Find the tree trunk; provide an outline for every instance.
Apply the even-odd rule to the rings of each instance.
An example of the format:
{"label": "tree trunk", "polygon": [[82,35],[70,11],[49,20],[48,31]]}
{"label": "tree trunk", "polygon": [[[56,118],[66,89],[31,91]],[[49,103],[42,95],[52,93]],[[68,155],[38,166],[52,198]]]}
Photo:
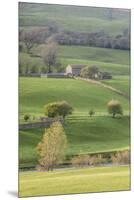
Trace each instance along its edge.
{"label": "tree trunk", "polygon": [[113,118],[115,118],[115,113],[113,113]]}
{"label": "tree trunk", "polygon": [[48,65],[48,73],[51,73],[51,65]]}

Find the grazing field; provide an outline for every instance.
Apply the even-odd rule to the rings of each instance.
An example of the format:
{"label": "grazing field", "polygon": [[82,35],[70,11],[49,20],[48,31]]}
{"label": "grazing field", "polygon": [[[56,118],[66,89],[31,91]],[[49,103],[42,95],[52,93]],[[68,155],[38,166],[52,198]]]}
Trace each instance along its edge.
{"label": "grazing field", "polygon": [[65,170],[50,172],[23,172],[19,174],[19,197],[32,196],[47,195],[68,194],[81,193],[94,192],[115,191],[130,190],[130,174],[129,167],[127,166],[117,166],[115,167],[101,167],[91,168],[81,169],[69,170]]}
{"label": "grazing field", "polygon": [[51,24],[61,28],[61,29],[66,30],[73,31],[90,32],[101,31],[103,30],[111,35],[116,35],[122,33],[123,29],[129,28],[129,10],[123,10],[119,9],[113,10],[113,16],[111,21],[109,18],[109,10],[106,8],[81,7],[77,6],[58,5],[40,4],[30,4],[28,3],[24,5],[26,6],[20,7],[19,20],[19,22],[21,27],[30,27],[34,26],[39,27],[51,25]]}
{"label": "grazing field", "polygon": [[[129,92],[130,84],[129,80],[130,72],[130,9],[106,8],[48,4],[19,2],[19,197],[84,193],[95,192],[104,192],[130,190],[130,166],[122,163],[129,163],[130,139],[130,109]],[[72,77],[67,73],[63,75],[66,71],[66,67],[72,64],[76,64],[76,69],[72,73]],[[55,127],[49,112],[55,116],[55,120],[59,126]],[[44,110],[47,103],[51,106],[48,114]],[[83,64],[88,66],[80,72],[79,64]],[[64,152],[63,144],[66,139],[67,147]],[[80,77],[86,77],[98,80],[98,81],[89,80]],[[47,171],[38,171],[39,167]],[[43,75],[50,72],[49,76]],[[77,76],[77,71],[80,76]]]}
{"label": "grazing field", "polygon": [[61,58],[78,59],[93,61],[94,59],[94,61],[110,63],[112,64],[113,63],[124,65],[129,65],[130,59],[129,60],[130,55],[129,51],[120,50],[114,49],[102,48],[92,47],[80,46],[76,46],[70,45],[72,46],[61,45],[63,46],[59,46],[59,54]]}
{"label": "grazing field", "polygon": [[89,109],[94,108],[96,112],[107,112],[107,108],[106,106],[108,101],[112,99],[112,98],[117,99],[121,102],[124,109],[124,111],[128,111],[129,107],[129,101],[122,96],[119,95],[101,86],[95,85],[81,80],[67,79],[59,79],[31,78],[20,78],[20,85],[19,89],[20,93],[20,115],[22,115],[28,113],[34,115],[44,115],[44,105],[50,102],[64,100],[68,101],[73,107],[74,109],[74,113],[83,112],[88,113]]}
{"label": "grazing field", "polygon": [[[101,48],[92,47],[78,46],[70,46],[62,45],[64,46],[59,46],[59,52],[58,54],[59,60],[63,69],[64,70],[68,64],[77,64],[96,65],[99,69],[101,71],[106,71],[111,73],[114,75],[129,75],[129,68],[130,62],[129,51],[111,49]],[[44,45],[38,45],[33,48],[31,52],[32,52],[32,55],[28,54],[25,52],[21,52],[20,55],[20,63],[22,62],[24,68],[26,65],[30,66],[34,66],[32,65],[38,66],[39,71],[44,65],[43,60],[41,57],[35,57],[40,54],[41,50]]]}
{"label": "grazing field", "polygon": [[129,67],[128,65],[124,65],[112,63],[101,62],[92,60],[88,60],[76,59],[67,59],[69,58],[65,59],[66,58],[62,59],[61,58],[61,63],[64,63],[62,64],[64,67],[65,69],[67,65],[70,64],[77,64],[75,63],[79,64],[92,65],[96,65],[99,69],[101,71],[105,71],[111,73],[113,75],[129,75]]}
{"label": "grazing field", "polygon": [[128,95],[129,98],[130,92],[130,80],[129,76],[116,76],[111,80],[103,80],[102,82],[111,86],[123,92]]}
{"label": "grazing field", "polygon": [[[121,118],[115,119],[110,118],[112,117],[93,117],[91,118],[87,116],[73,116],[68,119],[64,125],[65,130],[68,140],[68,144],[66,154],[68,156],[75,155],[80,153],[82,154],[100,152],[108,152],[120,150],[124,150],[129,148],[130,141],[129,136],[129,117],[125,116]],[[36,149],[37,145],[40,141],[41,140],[45,130],[44,128],[33,129],[20,131],[20,138],[19,136],[20,142],[20,167],[33,167],[37,165],[37,156]]]}
{"label": "grazing field", "polygon": [[[89,61],[94,61],[110,63],[125,65],[129,65],[130,63],[130,52],[127,50],[112,49],[104,48],[93,47],[83,46],[78,46],[70,45],[72,46],[66,45],[59,45],[58,48],[59,52],[58,54],[60,58],[71,59],[77,59]],[[45,45],[43,44],[41,45],[40,45],[33,47],[32,52],[34,54],[38,54]]]}
{"label": "grazing field", "polygon": [[[129,103],[128,99],[100,86],[88,83],[80,80],[68,79],[60,79],[26,78],[20,78],[20,107],[21,123],[24,114],[29,114],[32,116],[43,116],[44,105],[50,102],[61,100],[65,100],[69,102],[73,107],[74,111],[73,115],[69,116],[64,126],[68,139],[69,143],[66,155],[72,155],[80,153],[84,153],[120,150],[127,149],[129,145],[129,117],[127,116],[129,108]],[[33,129],[24,131],[20,131],[20,166],[35,166],[37,163],[36,147],[38,143],[41,139],[44,129]],[[113,98],[118,99],[122,104],[124,111],[124,116],[126,113],[126,116],[120,118],[114,119],[108,116],[106,106],[108,101]],[[90,118],[88,115],[88,111],[92,108],[95,109],[95,117]]]}

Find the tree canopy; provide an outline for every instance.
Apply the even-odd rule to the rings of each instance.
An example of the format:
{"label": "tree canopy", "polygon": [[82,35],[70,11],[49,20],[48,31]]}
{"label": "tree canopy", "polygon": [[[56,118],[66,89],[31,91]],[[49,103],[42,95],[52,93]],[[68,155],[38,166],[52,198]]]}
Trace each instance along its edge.
{"label": "tree canopy", "polygon": [[119,114],[122,115],[123,113],[122,107],[119,101],[117,100],[113,100],[109,101],[107,105],[109,114],[112,114],[113,118],[117,115],[115,114]]}
{"label": "tree canopy", "polygon": [[51,128],[46,129],[45,133],[44,133],[42,141],[38,144],[37,149],[37,151],[39,155],[39,161],[40,169],[47,170],[47,171],[51,170],[64,159],[66,146],[67,146],[67,139],[63,128],[61,123],[59,122],[55,122],[49,127]]}
{"label": "tree canopy", "polygon": [[98,75],[99,70],[97,66],[93,65],[94,66],[87,66],[81,69],[81,74],[80,75],[85,78],[89,78],[93,79],[96,78],[97,74]]}
{"label": "tree canopy", "polygon": [[72,114],[73,107],[72,109],[72,107],[68,102],[64,101],[60,101],[56,102],[50,103],[45,106],[45,115],[49,116],[47,117],[52,117],[52,118],[60,116],[62,116],[64,119],[67,115]]}

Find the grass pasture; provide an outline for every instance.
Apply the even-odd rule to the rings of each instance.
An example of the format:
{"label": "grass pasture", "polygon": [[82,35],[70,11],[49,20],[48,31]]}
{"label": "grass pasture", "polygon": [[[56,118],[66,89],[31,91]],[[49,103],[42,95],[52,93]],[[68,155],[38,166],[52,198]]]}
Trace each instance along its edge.
{"label": "grass pasture", "polygon": [[[68,140],[68,146],[67,148],[66,155],[70,156],[79,154],[80,153],[82,154],[100,152],[108,152],[128,149],[130,141],[129,140],[129,119],[127,116],[122,118],[114,119],[110,117],[93,117],[91,118],[87,116],[71,116],[67,121],[64,126],[65,130]],[[37,165],[37,158],[36,147],[42,138],[42,136],[45,132],[44,128],[33,129],[20,131],[20,155],[19,153],[20,159],[20,167],[33,167]]]}
{"label": "grass pasture", "polygon": [[80,46],[75,46],[71,45],[71,46],[62,45],[60,46],[59,47],[59,55],[61,58],[78,59],[93,61],[93,60],[95,61],[109,63],[114,63],[124,65],[129,65],[130,60],[129,59],[129,51],[119,50],[115,49],[101,48],[96,47]]}
{"label": "grass pasture", "polygon": [[115,76],[110,80],[103,80],[102,82],[115,88],[123,92],[123,93],[128,95],[129,98],[130,92],[130,81],[129,76]]}
{"label": "grass pasture", "polygon": [[123,97],[111,91],[110,90],[97,85],[91,84],[81,80],[67,79],[59,79],[31,78],[20,78],[20,85],[19,89],[20,93],[20,115],[27,113],[35,115],[39,114],[44,115],[43,110],[44,105],[51,102],[56,101],[65,100],[69,102],[73,107],[74,109],[74,113],[80,112],[84,112],[88,113],[88,109],[95,108],[96,113],[97,112],[107,112],[107,110],[106,106],[107,102],[113,98],[117,99],[122,103],[124,110],[128,111],[129,107],[129,101]]}
{"label": "grass pasture", "polygon": [[[57,101],[67,101],[73,108],[73,113],[65,118],[63,125],[67,139],[67,148],[65,152],[65,159],[55,165],[53,171],[37,171],[36,168],[40,162],[37,153],[37,145],[41,140],[47,128],[36,128],[36,124],[32,124],[33,127],[24,129],[19,125],[19,197],[27,197],[49,195],[58,195],[97,192],[106,192],[130,190],[130,165],[116,164],[112,159],[113,154],[130,149],[130,109],[129,92],[130,84],[129,80],[130,70],[130,51],[125,50],[113,49],[111,48],[125,48],[130,27],[130,9],[86,7],[82,6],[57,5],[28,3],[19,2],[19,31],[24,37],[19,46],[19,124],[30,123],[43,122],[41,117],[45,117],[44,111],[44,106],[49,103]],[[81,80],[76,78],[41,78],[39,73],[47,73],[47,67],[41,55],[42,50],[49,40],[53,40],[53,36],[60,36],[63,43],[66,38],[68,45],[57,45],[57,54],[56,59],[57,65],[53,66],[52,72],[64,72],[68,64],[78,64],[93,65],[97,66],[100,72],[108,72],[112,75],[112,79],[108,80],[99,80],[103,83],[96,84],[92,81]],[[85,165],[85,157],[79,158],[82,163],[81,168],[74,167],[70,164],[73,156],[78,156],[79,154],[84,155],[90,154],[99,161],[100,158],[94,157],[95,154],[104,156],[104,164],[97,164]],[[123,108],[123,115],[118,115],[114,118],[108,113],[107,106],[108,102],[113,99],[118,100]],[[37,42],[34,33],[31,35],[34,41],[33,47],[28,52],[25,43],[27,39],[22,31],[31,31],[35,29],[41,31]],[[89,32],[96,39],[96,46],[106,44],[109,36],[111,49],[94,47],[88,45],[94,38],[90,38]],[[71,45],[72,41],[80,44],[84,44],[83,40],[87,39],[85,46]],[[30,115],[30,119],[24,121],[24,115]],[[47,149],[51,152],[49,140],[46,145]],[[94,116],[88,116],[91,110],[95,111]],[[124,158],[120,158],[123,160],[128,155],[123,152]],[[48,165],[51,158],[49,154],[47,163]],[[78,34],[78,38],[74,38],[73,34]],[[47,31],[39,29],[43,26]],[[125,161],[119,161],[119,163],[125,163]],[[55,146],[56,153],[58,152]],[[113,88],[107,87],[112,86]]]}
{"label": "grass pasture", "polygon": [[[71,59],[77,59],[89,61],[96,61],[105,63],[111,63],[123,65],[129,65],[130,63],[130,58],[129,60],[130,55],[129,51],[125,50],[126,51],[117,49],[102,48],[96,47],[82,46],[76,45],[78,46],[73,45],[69,46],[70,45],[59,45],[58,48],[59,51],[58,54],[60,58]],[[41,45],[40,45],[33,47],[32,52],[34,55],[39,54],[39,53],[45,45],[43,44]]]}
{"label": "grass pasture", "polygon": [[117,166],[115,167],[105,167],[87,168],[83,169],[67,170],[63,170],[51,172],[20,172],[19,177],[20,182],[19,183],[19,197],[32,196],[50,195],[65,194],[83,193],[94,192],[115,191],[130,190],[130,174],[129,167],[127,166]]}
{"label": "grass pasture", "polygon": [[[67,136],[69,144],[66,154],[69,155],[74,155],[80,153],[103,152],[110,151],[123,150],[129,148],[129,117],[125,114],[128,114],[129,108],[129,103],[128,99],[100,86],[88,83],[84,81],[71,79],[61,79],[29,78],[20,78],[20,114],[21,118],[20,122],[23,123],[22,118],[24,114],[29,114],[32,116],[43,116],[43,106],[50,102],[62,100],[66,100],[73,106],[74,110],[73,115],[69,116],[64,126]],[[39,129],[35,129],[20,131],[20,167],[35,166],[37,163],[36,147],[38,143],[41,139],[44,132],[43,128]],[[113,98],[118,99],[122,104],[124,112],[124,117],[113,119],[107,114],[107,102]],[[90,118],[88,115],[88,111],[92,108],[95,109],[96,114],[95,117]]]}
{"label": "grass pasture", "polygon": [[47,26],[51,24],[58,27],[62,28],[64,30],[74,31],[89,32],[95,32],[102,31],[102,30],[111,35],[116,35],[122,33],[123,29],[129,28],[129,18],[130,14],[129,10],[124,9],[124,10],[119,9],[113,10],[113,16],[114,16],[112,20],[109,20],[109,9],[105,8],[86,7],[63,5],[36,4],[26,3],[25,2],[24,6],[20,7],[19,14],[19,22],[21,27],[26,27],[24,28],[30,27],[39,26],[37,27]]}
{"label": "grass pasture", "polygon": [[[70,46],[62,45],[64,46],[59,46],[59,50],[58,55],[59,60],[63,69],[65,69],[68,64],[77,64],[96,65],[99,69],[101,71],[106,71],[111,73],[114,75],[129,75],[130,55],[129,51],[110,49],[93,47],[79,46]],[[34,55],[39,55],[44,45],[39,45],[34,47],[33,48],[31,52],[32,52],[33,56],[29,54],[22,52],[20,54],[20,63],[22,62],[23,67],[25,67],[25,65],[30,65],[28,66],[37,65],[39,70],[44,66],[43,59]]]}

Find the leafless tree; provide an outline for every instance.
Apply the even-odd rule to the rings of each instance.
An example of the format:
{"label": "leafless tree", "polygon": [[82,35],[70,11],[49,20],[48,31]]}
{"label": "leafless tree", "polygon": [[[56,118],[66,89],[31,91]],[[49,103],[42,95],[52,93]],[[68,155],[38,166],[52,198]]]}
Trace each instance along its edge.
{"label": "leafless tree", "polygon": [[25,44],[28,54],[36,42],[37,32],[33,30],[28,31],[30,30],[25,31],[27,30],[23,30],[23,32],[21,32],[21,39],[19,39],[23,42],[25,42],[23,43]]}
{"label": "leafless tree", "polygon": [[57,54],[58,50],[57,43],[53,42],[51,42],[46,45],[45,46],[42,51],[41,54],[42,57],[45,65],[46,65],[47,69],[47,72],[50,73],[52,72],[52,66],[55,66],[57,61]]}

